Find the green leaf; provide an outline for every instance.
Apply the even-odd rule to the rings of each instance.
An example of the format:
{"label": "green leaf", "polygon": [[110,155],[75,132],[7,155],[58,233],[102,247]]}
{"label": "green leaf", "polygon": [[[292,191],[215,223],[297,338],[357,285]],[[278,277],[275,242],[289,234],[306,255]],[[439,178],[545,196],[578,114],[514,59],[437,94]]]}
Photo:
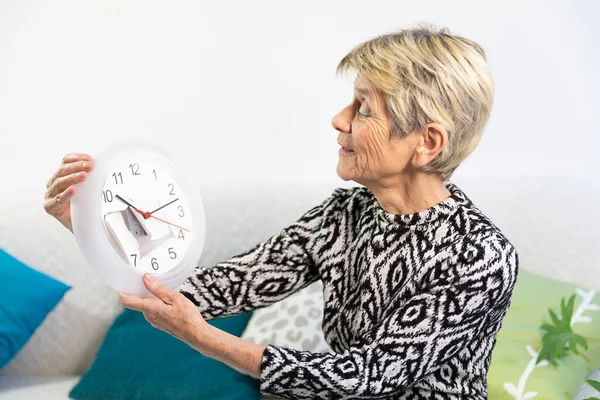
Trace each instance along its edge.
{"label": "green leaf", "polygon": [[566,315],[567,315],[565,319],[566,319],[570,325],[570,323],[572,319],[574,309],[575,297],[577,297],[573,294],[569,299],[568,306],[567,311],[568,309],[568,314],[563,314]]}
{"label": "green leaf", "polygon": [[586,380],[586,383],[598,391],[600,391],[600,382],[593,380]]}
{"label": "green leaf", "polygon": [[563,297],[561,300],[561,316],[562,321],[566,321],[570,324],[572,317],[574,307],[574,303],[575,297],[573,294],[569,299],[567,304],[565,306],[565,300]]}
{"label": "green leaf", "polygon": [[573,351],[574,351],[575,354],[579,354],[577,350],[577,345],[579,345],[585,349],[586,350],[588,349],[588,345],[585,339],[581,336],[574,334],[568,338],[569,349]]}
{"label": "green leaf", "polygon": [[561,322],[560,320],[556,315],[552,309],[549,309],[549,313],[551,317],[552,321],[556,327],[561,326]]}
{"label": "green leaf", "polygon": [[541,327],[542,330],[548,331],[552,331],[554,328],[554,326],[549,324],[543,324]]}

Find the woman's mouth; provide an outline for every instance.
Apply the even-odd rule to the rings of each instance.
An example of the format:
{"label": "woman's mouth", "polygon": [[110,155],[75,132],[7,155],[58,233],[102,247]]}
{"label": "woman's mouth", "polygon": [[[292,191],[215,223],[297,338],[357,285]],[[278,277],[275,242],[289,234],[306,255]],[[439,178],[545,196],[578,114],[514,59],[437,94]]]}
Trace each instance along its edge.
{"label": "woman's mouth", "polygon": [[345,146],[341,146],[341,147],[339,150],[339,155],[342,156],[349,156],[354,154],[355,153],[354,151],[344,147]]}

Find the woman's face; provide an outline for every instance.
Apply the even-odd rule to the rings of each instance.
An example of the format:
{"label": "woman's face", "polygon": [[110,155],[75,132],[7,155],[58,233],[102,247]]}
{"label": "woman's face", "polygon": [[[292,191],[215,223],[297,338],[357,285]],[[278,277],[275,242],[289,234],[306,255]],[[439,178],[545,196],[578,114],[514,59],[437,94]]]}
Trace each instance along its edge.
{"label": "woman's face", "polygon": [[419,142],[419,135],[408,135],[402,138],[395,137],[391,139],[390,130],[390,122],[385,105],[381,96],[368,86],[366,81],[357,78],[354,83],[354,96],[352,102],[332,118],[332,126],[338,131],[338,142],[342,147],[339,152],[339,159],[337,169],[338,175],[345,181],[352,180],[366,186],[370,183],[376,183],[385,184],[385,181],[390,181],[411,169],[411,159]]}

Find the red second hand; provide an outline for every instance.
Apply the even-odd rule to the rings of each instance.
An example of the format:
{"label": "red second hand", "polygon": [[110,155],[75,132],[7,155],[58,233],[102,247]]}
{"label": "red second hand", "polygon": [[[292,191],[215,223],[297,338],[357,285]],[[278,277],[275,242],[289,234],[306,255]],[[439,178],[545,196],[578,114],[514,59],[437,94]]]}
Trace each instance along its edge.
{"label": "red second hand", "polygon": [[176,227],[180,229],[184,230],[188,232],[191,232],[187,229],[169,222],[165,220],[163,220],[155,216],[151,215],[150,216],[150,217],[160,221]]}

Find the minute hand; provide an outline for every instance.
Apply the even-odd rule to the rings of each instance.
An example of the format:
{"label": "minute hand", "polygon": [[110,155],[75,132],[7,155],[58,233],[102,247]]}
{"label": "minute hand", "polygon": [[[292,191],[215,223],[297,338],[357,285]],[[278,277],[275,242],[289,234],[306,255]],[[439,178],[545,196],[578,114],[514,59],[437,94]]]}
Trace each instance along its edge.
{"label": "minute hand", "polygon": [[150,212],[150,214],[153,214],[158,211],[165,207],[166,207],[171,204],[179,200],[178,198],[176,199],[175,199],[168,203]]}

